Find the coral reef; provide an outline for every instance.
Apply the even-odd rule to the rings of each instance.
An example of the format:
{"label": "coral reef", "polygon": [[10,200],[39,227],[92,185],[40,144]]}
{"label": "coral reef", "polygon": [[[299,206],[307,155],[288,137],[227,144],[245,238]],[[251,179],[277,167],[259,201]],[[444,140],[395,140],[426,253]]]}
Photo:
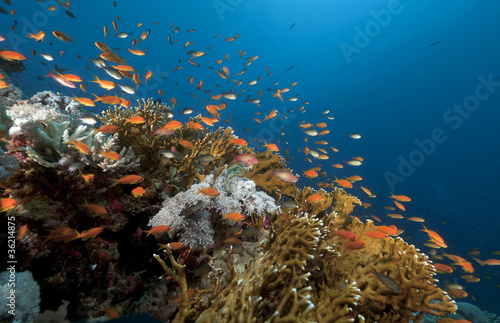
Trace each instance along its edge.
{"label": "coral reef", "polygon": [[484,313],[476,306],[472,304],[465,302],[458,302],[456,303],[457,309],[457,314],[461,315],[464,319],[468,320],[474,323],[488,323],[489,321]]}
{"label": "coral reef", "polygon": [[8,133],[10,128],[12,127],[13,123],[12,119],[6,114],[6,110],[4,106],[0,103],[0,137],[5,139],[8,138]]}
{"label": "coral reef", "polygon": [[[223,213],[239,212],[248,217],[253,214],[272,213],[276,211],[278,207],[274,203],[274,199],[262,192],[257,192],[255,185],[252,181],[237,177],[227,178],[227,171],[223,170],[212,185],[214,174],[207,175],[203,182],[194,185],[188,190],[179,193],[165,201],[161,210],[149,222],[149,226],[168,225],[171,229],[168,234],[172,238],[179,236],[181,242],[195,250],[201,250],[213,243],[213,231],[210,227],[207,210],[214,208]],[[198,193],[198,190],[212,186],[219,191],[219,196],[211,197]]]}
{"label": "coral reef", "polygon": [[[70,134],[69,121],[60,123],[50,121],[45,129],[37,128],[38,135],[34,139],[34,143],[32,147],[28,146],[24,148],[30,159],[45,167],[54,167],[58,166],[72,172],[82,169],[85,165],[90,166],[95,169],[100,169],[105,172],[110,171],[126,173],[125,172],[132,171],[139,166],[139,159],[135,157],[133,150],[130,148],[122,148],[118,153],[120,159],[110,159],[103,155],[101,151],[114,151],[118,148],[116,143],[118,135],[108,135],[101,133],[97,133],[85,126],[79,126],[75,131]],[[77,142],[81,142],[88,146],[90,153],[86,154],[78,150],[71,144],[71,140]]]}
{"label": "coral reef", "polygon": [[[2,305],[0,311],[0,317],[7,322],[19,323],[32,322],[39,315],[40,289],[38,284],[34,279],[30,271],[18,272],[15,273],[15,286],[9,285],[9,281],[11,273],[9,271],[5,271],[0,274],[0,294],[2,301]],[[12,315],[7,312],[13,308],[16,315]],[[10,294],[10,290],[15,290],[15,296]],[[14,305],[13,307],[9,306],[11,299]],[[8,318],[12,320],[7,321]]]}
{"label": "coral reef", "polygon": [[75,130],[80,124],[78,117],[81,112],[81,105],[76,101],[72,100],[68,97],[60,96],[48,91],[36,93],[29,101],[20,101],[16,104],[12,106],[7,110],[7,114],[11,117],[14,123],[9,132],[12,137],[16,136],[23,135],[30,140],[35,140],[39,134],[38,129],[48,125],[51,121],[57,123],[69,122],[68,127]]}
{"label": "coral reef", "polygon": [[[171,117],[171,109],[164,104],[156,102],[151,99],[146,100],[142,99],[142,104],[138,99],[136,107],[121,108],[119,105],[104,111],[96,117],[106,125],[112,125],[120,127],[119,134],[119,143],[121,147],[131,147],[136,155],[140,158],[141,169],[153,173],[159,171],[164,165],[161,160],[161,151],[167,149],[167,140],[169,139],[162,136],[156,136],[152,133],[166,123]],[[144,118],[144,123],[138,124],[129,123],[126,120],[135,116],[139,116]]]}
{"label": "coral reef", "polygon": [[4,181],[10,176],[19,168],[19,164],[16,157],[11,155],[6,154],[0,147],[0,181]]}

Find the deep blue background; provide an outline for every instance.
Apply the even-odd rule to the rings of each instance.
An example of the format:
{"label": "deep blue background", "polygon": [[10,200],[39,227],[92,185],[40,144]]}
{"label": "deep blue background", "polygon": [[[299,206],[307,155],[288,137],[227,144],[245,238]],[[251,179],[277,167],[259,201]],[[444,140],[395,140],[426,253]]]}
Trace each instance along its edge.
{"label": "deep blue background", "polygon": [[[320,164],[330,178],[359,175],[365,179],[349,191],[373,205],[369,210],[357,209],[356,215],[378,215],[386,224],[394,224],[404,229],[403,238],[425,251],[426,235],[419,231],[421,225],[403,220],[394,220],[387,217],[383,206],[392,205],[388,197],[391,191],[412,197],[404,215],[425,217],[427,226],[442,235],[448,245],[447,253],[461,255],[472,262],[482,281],[466,285],[457,267],[456,273],[439,277],[442,282],[446,280],[463,284],[470,296],[465,300],[494,312],[500,312],[495,301],[500,281],[498,267],[481,267],[467,254],[477,247],[480,252],[479,259],[500,258],[489,253],[500,249],[498,238],[500,221],[497,202],[500,191],[500,33],[500,3],[496,1],[314,1],[168,1],[118,1],[115,9],[110,1],[73,1],[71,11],[78,19],[69,18],[56,2],[14,1],[11,6],[3,5],[8,10],[17,9],[16,17],[0,15],[0,34],[8,39],[0,45],[27,55],[26,71],[13,79],[28,96],[45,89],[82,96],[81,91],[61,87],[51,79],[42,77],[56,64],[87,80],[93,79],[93,73],[105,79],[111,79],[88,62],[88,56],[95,57],[101,52],[94,46],[94,41],[104,41],[112,48],[118,47],[121,55],[143,75],[150,69],[154,73],[149,85],[140,87],[137,96],[123,96],[133,100],[142,97],[158,98],[158,89],[165,91],[164,102],[175,96],[181,107],[191,107],[206,116],[205,104],[210,95],[194,89],[200,79],[215,96],[224,90],[246,90],[236,101],[227,101],[228,107],[222,113],[222,120],[232,116],[229,123],[239,136],[260,147],[259,139],[277,143],[283,153],[289,147],[290,166],[298,173]],[[298,150],[305,148],[304,135],[297,126],[302,120],[313,123],[326,121],[331,134],[311,139],[307,146],[314,149],[314,140],[326,140],[341,151],[334,154],[328,146],[321,146],[329,151],[330,160],[307,162]],[[444,118],[446,111],[474,96],[481,79],[497,78],[488,98],[480,101],[478,107],[456,127]],[[424,156],[420,165],[392,187],[387,180],[387,173],[397,174],[401,160],[408,160],[411,154]],[[423,155],[415,142],[428,140],[434,130],[440,128],[446,139],[427,155]],[[256,86],[236,86],[221,79],[209,66],[222,70],[222,66],[228,66],[232,79],[248,81],[263,77]],[[146,57],[133,56],[126,52],[133,38],[150,28],[150,37],[135,49],[148,49]],[[266,89],[287,88],[294,81],[299,82],[284,97],[300,96],[296,102],[273,99]],[[331,168],[329,164],[342,162],[356,156],[364,157],[364,164],[360,167]],[[196,59],[201,69],[187,63],[186,49],[204,50],[208,55]],[[258,126],[250,119],[261,118],[272,109],[279,109],[279,117]],[[25,39],[26,30],[33,33],[43,29],[47,35],[43,43]],[[51,35],[54,29],[74,37],[75,43],[63,43]],[[113,36],[112,20],[117,20],[119,31],[134,32],[125,40]],[[243,101],[247,94],[256,99],[258,90],[264,91],[260,108]],[[55,60],[43,66],[41,56],[31,57],[32,49],[53,55]],[[259,55],[243,76],[234,76],[243,69],[244,58]],[[370,200],[359,188],[361,184],[379,197]],[[101,95],[105,92],[90,82],[87,91]],[[301,179],[300,184],[311,185],[327,178]],[[358,44],[356,52],[346,55],[342,49]],[[329,121],[319,112],[328,109],[335,120]],[[353,140],[346,136],[351,133],[360,133],[363,139]],[[304,114],[296,110],[305,101],[309,101]],[[235,42],[225,42],[224,38],[239,34]],[[171,32],[170,23],[181,29],[177,35]],[[54,4],[60,9],[49,13],[45,8]],[[171,45],[166,41],[169,33],[178,43]],[[103,25],[108,27],[109,35],[103,40]],[[18,20],[17,29],[9,31],[14,19]],[[196,42],[184,50],[183,45],[187,40]],[[241,59],[237,53],[240,49],[248,53]],[[189,85],[187,76],[193,76],[196,83]],[[357,43],[361,33],[365,34],[363,44]],[[266,66],[274,73],[267,78]],[[177,115],[176,119],[186,121],[186,116]],[[60,57],[56,54],[62,49],[67,52]],[[222,65],[215,65],[216,59],[223,59]],[[288,126],[282,139],[278,134]],[[141,29],[134,26],[140,22],[145,23]],[[188,92],[198,95],[198,99],[188,96]],[[181,64],[182,70],[170,72]],[[161,71],[167,79],[158,76]],[[83,59],[76,59],[77,52]]]}

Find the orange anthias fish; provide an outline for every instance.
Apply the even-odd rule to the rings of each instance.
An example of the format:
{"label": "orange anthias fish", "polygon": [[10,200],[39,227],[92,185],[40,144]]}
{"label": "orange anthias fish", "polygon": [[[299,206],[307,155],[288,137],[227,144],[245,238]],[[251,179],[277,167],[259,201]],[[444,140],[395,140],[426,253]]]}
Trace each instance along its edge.
{"label": "orange anthias fish", "polygon": [[405,207],[400,203],[396,201],[394,201],[395,204],[400,210],[405,211],[406,211]]}
{"label": "orange anthias fish", "polygon": [[242,221],[244,220],[244,216],[236,212],[231,212],[227,214],[223,214],[223,218],[222,216],[221,220],[226,220],[235,222]]}
{"label": "orange anthias fish", "polygon": [[88,145],[84,144],[86,143],[81,142],[77,141],[79,142],[74,141],[73,138],[70,137],[71,142],[67,142],[67,144],[73,144],[77,150],[84,154],[90,154],[90,150],[88,146]]}
{"label": "orange anthias fish", "polygon": [[189,149],[193,149],[195,148],[193,144],[186,140],[180,140],[179,143],[185,148]]}
{"label": "orange anthias fish", "polygon": [[113,160],[121,160],[121,158],[119,154],[114,151],[104,151],[100,150],[100,155],[104,156],[106,158]]}
{"label": "orange anthias fish", "polygon": [[27,32],[29,36],[25,38],[32,38],[36,40],[38,42],[44,41],[43,40],[45,36],[45,33],[43,31],[39,31],[39,32],[35,34],[30,34],[32,33]]}
{"label": "orange anthias fish", "polygon": [[220,193],[215,189],[211,187],[200,189],[199,187],[198,190],[197,194],[202,193],[204,195],[212,197],[219,196]]}
{"label": "orange anthias fish", "polygon": [[168,130],[177,130],[181,128],[182,128],[183,124],[182,123],[178,121],[173,120],[169,122],[163,127],[163,129]]}
{"label": "orange anthias fish", "polygon": [[279,150],[279,149],[276,144],[265,144],[264,146],[269,150],[274,152],[278,152]]}
{"label": "orange anthias fish", "polygon": [[351,249],[349,250],[356,249],[360,249],[364,248],[367,244],[367,243],[361,240],[356,240],[354,241],[350,241],[344,244],[343,247],[345,249]]}
{"label": "orange anthias fish", "polygon": [[106,90],[111,90],[115,88],[115,83],[111,81],[101,80],[95,75],[95,79],[90,81],[91,82],[98,83],[100,87]]}
{"label": "orange anthias fish", "polygon": [[311,178],[315,178],[319,175],[318,174],[316,171],[312,170],[306,170],[308,171],[304,171],[303,175],[307,177],[313,179]]}
{"label": "orange anthias fish", "polygon": [[348,239],[353,241],[358,239],[356,235],[353,233],[349,231],[345,230],[340,230],[334,233],[342,238],[347,239]]}
{"label": "orange anthias fish", "polygon": [[453,269],[449,266],[444,264],[438,263],[433,263],[433,264],[435,268],[437,273],[453,273]]}
{"label": "orange anthias fish", "polygon": [[146,119],[144,117],[140,116],[136,116],[126,119],[125,125],[126,123],[137,124],[141,124],[146,122]]}
{"label": "orange anthias fish", "polygon": [[80,206],[85,207],[94,213],[101,216],[105,216],[108,215],[106,208],[100,205],[93,204],[89,204],[85,199],[85,204],[80,205]]}
{"label": "orange anthias fish", "polygon": [[426,232],[432,240],[433,240],[444,243],[444,239],[435,232],[436,231],[428,230],[424,225],[424,229],[419,231],[421,231]]}
{"label": "orange anthias fish", "polygon": [[44,237],[44,241],[48,241],[49,240],[57,242],[68,242],[74,239],[78,236],[78,232],[76,230],[63,226],[65,227],[60,227],[54,230],[51,230],[50,234]]}
{"label": "orange anthias fish", "polygon": [[27,224],[26,224],[22,226],[19,231],[19,235],[18,238],[19,240],[23,238],[26,234],[28,230],[28,228]]}
{"label": "orange anthias fish", "polygon": [[122,129],[118,126],[112,125],[104,125],[99,128],[100,129],[95,129],[95,133],[101,132],[102,133],[115,133],[121,130]]}
{"label": "orange anthias fish", "polygon": [[143,231],[144,233],[148,233],[147,236],[151,235],[152,233],[153,235],[162,234],[167,232],[171,229],[169,226],[165,225],[158,225],[149,230]]}
{"label": "orange anthias fish", "polygon": [[76,238],[73,239],[78,239],[79,237],[83,241],[94,238],[101,233],[104,229],[103,227],[98,227],[83,231],[80,234],[79,232]]}
{"label": "orange anthias fish", "polygon": [[16,201],[14,199],[10,198],[1,198],[0,201],[0,212],[6,212],[6,211],[14,209],[18,205]]}
{"label": "orange anthias fish", "polygon": [[170,242],[172,243],[162,244],[158,244],[159,246],[158,250],[162,249],[166,249],[170,248],[172,250],[178,250],[182,248],[183,248],[184,244],[183,244],[179,242]]}
{"label": "orange anthias fish", "polygon": [[239,146],[246,146],[248,145],[247,141],[246,141],[243,139],[233,139],[232,142],[232,144]]}
{"label": "orange anthias fish", "polygon": [[110,187],[120,184],[136,184],[141,182],[145,179],[144,178],[138,175],[127,175],[119,179],[109,179],[114,182]]}
{"label": "orange anthias fish", "polygon": [[321,196],[322,195],[314,194],[309,196],[304,200],[307,202],[311,202],[311,203],[323,201],[325,199]]}
{"label": "orange anthias fish", "polygon": [[367,236],[374,239],[384,239],[388,237],[388,235],[387,234],[377,230],[371,230],[373,231],[368,231],[362,234],[365,236]]}
{"label": "orange anthias fish", "polygon": [[147,188],[146,190],[143,188],[139,186],[140,187],[137,187],[131,191],[131,194],[135,197],[140,197],[144,196],[145,192],[146,194]]}
{"label": "orange anthias fish", "polygon": [[396,201],[403,202],[408,202],[412,200],[408,197],[403,195],[394,195],[392,192],[390,198],[394,198]]}
{"label": "orange anthias fish", "polygon": [[80,175],[78,176],[81,176],[84,180],[87,183],[92,182],[90,181],[94,180],[94,174],[83,174],[80,169],[79,171]]}
{"label": "orange anthias fish", "polygon": [[27,57],[19,53],[13,51],[1,50],[0,53],[0,58],[4,59],[8,61],[19,60],[25,60],[26,58]]}
{"label": "orange anthias fish", "polygon": [[335,179],[333,182],[337,183],[340,186],[344,188],[351,188],[353,187],[352,183],[347,180],[338,180],[336,176]]}

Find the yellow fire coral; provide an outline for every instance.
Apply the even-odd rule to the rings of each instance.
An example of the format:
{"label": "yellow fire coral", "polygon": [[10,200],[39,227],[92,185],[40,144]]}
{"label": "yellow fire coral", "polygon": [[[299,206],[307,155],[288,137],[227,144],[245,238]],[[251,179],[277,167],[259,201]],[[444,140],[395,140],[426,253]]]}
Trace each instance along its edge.
{"label": "yellow fire coral", "polygon": [[[153,131],[157,129],[169,120],[168,115],[171,109],[164,104],[161,104],[150,99],[146,100],[142,99],[142,103],[137,100],[138,106],[136,107],[123,108],[119,106],[103,111],[97,118],[106,125],[113,125],[121,127],[119,140],[121,146],[131,146],[135,154],[140,157],[143,170],[153,173],[161,166],[161,150],[165,149],[167,145],[167,138],[152,135]],[[139,124],[135,124],[126,120],[137,116],[144,118],[144,122]]]}
{"label": "yellow fire coral", "polygon": [[[216,293],[207,309],[198,316],[198,322],[225,321],[322,322],[405,322],[421,318],[423,312],[441,316],[456,310],[454,303],[444,292],[435,285],[436,281],[433,277],[435,270],[427,257],[399,238],[373,239],[362,235],[376,228],[370,220],[366,225],[356,218],[351,221],[345,221],[359,200],[339,188],[330,194],[323,191],[317,192],[328,202],[321,207],[290,215],[288,219],[279,217],[272,223],[265,254],[239,276],[232,269],[227,287]],[[366,247],[354,250],[344,248],[345,241],[334,233],[345,227],[367,242]],[[305,189],[295,197],[300,202],[312,193],[312,189]],[[328,215],[313,215],[325,210],[335,200],[334,210]],[[419,312],[416,318],[413,312]]]}

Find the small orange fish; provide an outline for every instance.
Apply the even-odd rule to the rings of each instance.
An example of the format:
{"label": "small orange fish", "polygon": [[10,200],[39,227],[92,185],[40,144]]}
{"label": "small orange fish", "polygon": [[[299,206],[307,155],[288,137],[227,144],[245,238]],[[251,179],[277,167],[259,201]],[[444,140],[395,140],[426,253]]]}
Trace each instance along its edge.
{"label": "small orange fish", "polygon": [[276,144],[266,144],[264,145],[269,151],[278,152],[279,150],[279,149]]}
{"label": "small orange fish", "polygon": [[417,222],[425,222],[425,219],[418,217],[409,217],[411,218],[407,218],[407,220]]}
{"label": "small orange fish", "polygon": [[6,211],[14,209],[18,205],[16,201],[14,199],[10,198],[1,198],[0,201],[0,212],[6,212]]}
{"label": "small orange fish", "polygon": [[151,235],[152,233],[153,235],[162,234],[167,232],[171,229],[169,226],[165,225],[158,225],[149,230],[143,231],[144,233],[148,233],[147,236]]}
{"label": "small orange fish", "polygon": [[138,175],[127,175],[119,179],[109,179],[114,182],[110,187],[120,184],[136,184],[141,182],[145,179],[144,178]]}
{"label": "small orange fish", "polygon": [[25,56],[19,53],[13,51],[1,50],[0,53],[0,58],[2,58],[8,61],[19,60],[25,60],[26,58]]}
{"label": "small orange fish", "polygon": [[185,148],[189,149],[193,149],[195,148],[193,144],[186,140],[179,140],[179,143]]}
{"label": "small orange fish", "polygon": [[453,273],[453,269],[449,266],[444,264],[438,263],[433,263],[434,266],[436,270],[436,272],[441,273]]}
{"label": "small orange fish", "polygon": [[67,144],[73,144],[77,150],[84,154],[90,154],[90,150],[87,144],[86,144],[82,142],[76,142],[70,137],[71,142],[67,142]]}
{"label": "small orange fish", "polygon": [[212,197],[219,196],[220,193],[215,189],[211,187],[200,189],[199,187],[198,190],[197,194],[202,193],[204,195]]}
{"label": "small orange fish", "polygon": [[141,50],[139,50],[131,49],[127,48],[128,51],[133,54],[139,56],[143,56],[147,53]]}
{"label": "small orange fish", "polygon": [[163,129],[168,130],[176,130],[182,128],[183,124],[182,123],[178,121],[173,120],[169,122],[163,127]]}
{"label": "small orange fish", "polygon": [[306,170],[308,171],[304,171],[303,175],[307,177],[313,179],[311,178],[315,178],[319,175],[318,174],[316,171],[312,170]]}
{"label": "small orange fish", "polygon": [[100,155],[104,156],[106,158],[113,160],[121,160],[121,158],[119,154],[114,151],[106,151],[100,150]]}
{"label": "small orange fish", "polygon": [[78,239],[79,237],[83,241],[94,238],[101,233],[104,229],[103,227],[97,227],[84,231],[81,232],[83,233],[78,233],[77,237],[74,239]]}
{"label": "small orange fish", "polygon": [[121,130],[121,128],[117,126],[113,125],[104,125],[99,128],[100,129],[95,129],[95,133],[101,132],[102,133],[115,133]]}
{"label": "small orange fish", "polygon": [[368,195],[371,196],[372,195],[371,191],[366,188],[365,188],[361,186],[360,188]]}
{"label": "small orange fish", "polygon": [[368,231],[362,234],[365,236],[367,236],[374,239],[384,239],[388,237],[388,235],[387,234],[377,230],[372,230],[374,231]]}
{"label": "small orange fish", "polygon": [[323,201],[325,199],[321,196],[322,195],[314,194],[309,196],[304,200],[307,202],[311,202],[311,203]]}
{"label": "small orange fish", "polygon": [[412,200],[408,197],[403,195],[394,195],[392,192],[390,198],[394,198],[396,201],[403,202],[408,202]]}
{"label": "small orange fish", "polygon": [[18,238],[19,240],[23,238],[26,234],[28,230],[28,227],[26,223],[25,225],[21,226],[21,228],[19,230],[19,234]]}
{"label": "small orange fish", "polygon": [[239,146],[246,146],[249,144],[243,139],[233,139],[232,142],[232,144]]}
{"label": "small orange fish", "polygon": [[78,176],[81,176],[84,180],[87,184],[88,183],[94,180],[94,174],[83,174],[80,169],[79,171],[80,175]]}
{"label": "small orange fish", "polygon": [[126,123],[137,124],[141,124],[146,122],[146,119],[144,117],[140,116],[136,116],[126,119],[125,125]]}
{"label": "small orange fish", "polygon": [[30,34],[32,33],[27,32],[29,36],[25,38],[32,38],[36,40],[38,42],[44,41],[43,40],[45,36],[45,33],[43,31],[39,31],[39,32],[35,34]]}
{"label": "small orange fish", "polygon": [[85,207],[94,213],[101,216],[105,216],[108,215],[106,208],[100,205],[93,204],[89,204],[86,199],[85,202],[86,203],[79,206]]}
{"label": "small orange fish", "polygon": [[335,179],[333,182],[337,183],[340,186],[344,188],[351,188],[353,187],[352,183],[347,180],[342,180],[344,179],[338,180],[336,176]]}
{"label": "small orange fish", "polygon": [[332,167],[337,168],[343,168],[343,165],[339,164],[332,164]]}
{"label": "small orange fish", "polygon": [[115,88],[115,83],[111,81],[104,80],[100,80],[95,74],[95,79],[88,82],[91,82],[98,83],[100,87],[106,90],[111,90]]}
{"label": "small orange fish", "polygon": [[204,129],[203,125],[202,125],[199,123],[197,123],[189,121],[189,122],[186,123],[186,126],[191,129],[196,130],[202,130]]}
{"label": "small orange fish", "polygon": [[139,186],[140,187],[137,187],[131,191],[131,194],[135,197],[140,197],[144,196],[145,192],[146,194],[147,188],[146,190],[143,188]]}
{"label": "small orange fish", "polygon": [[344,244],[343,247],[345,249],[351,249],[349,250],[356,249],[360,249],[364,248],[367,244],[367,243],[361,240],[357,240],[355,241],[350,241]]}
{"label": "small orange fish", "polygon": [[244,220],[244,216],[236,212],[231,212],[227,214],[223,214],[223,218],[222,216],[221,220],[227,219],[226,220],[235,222],[239,221],[243,221]]}
{"label": "small orange fish", "polygon": [[396,201],[394,201],[395,204],[400,210],[405,211],[406,211],[405,207],[400,203]]}
{"label": "small orange fish", "polygon": [[355,234],[347,230],[340,230],[334,233],[342,238],[347,239],[353,241],[358,239]]}

